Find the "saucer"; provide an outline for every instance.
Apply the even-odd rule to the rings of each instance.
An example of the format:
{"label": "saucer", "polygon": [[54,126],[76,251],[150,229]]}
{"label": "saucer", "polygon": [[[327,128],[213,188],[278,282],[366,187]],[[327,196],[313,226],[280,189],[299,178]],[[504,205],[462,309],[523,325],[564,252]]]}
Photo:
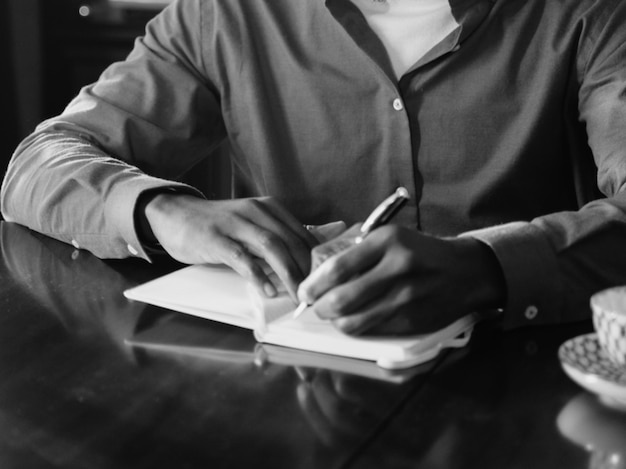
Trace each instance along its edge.
{"label": "saucer", "polygon": [[622,408],[626,408],[626,368],[617,366],[609,359],[599,343],[595,332],[576,337],[563,343],[559,349],[559,357],[562,366],[567,375],[584,388],[598,395],[605,403]]}

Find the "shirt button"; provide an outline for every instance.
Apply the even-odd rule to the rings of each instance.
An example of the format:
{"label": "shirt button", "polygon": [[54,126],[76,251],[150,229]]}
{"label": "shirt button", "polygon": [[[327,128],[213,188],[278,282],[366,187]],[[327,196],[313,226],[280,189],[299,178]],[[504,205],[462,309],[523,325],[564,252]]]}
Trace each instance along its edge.
{"label": "shirt button", "polygon": [[72,238],[71,243],[76,249],[79,249],[80,247],[79,242],[78,244],[77,240],[73,239]]}
{"label": "shirt button", "polygon": [[397,98],[393,100],[393,108],[398,111],[403,110],[404,107],[402,102],[401,99]]}
{"label": "shirt button", "polygon": [[529,320],[533,320],[537,315],[538,313],[538,309],[536,306],[532,305],[527,307],[524,313],[525,317]]}
{"label": "shirt button", "polygon": [[138,252],[132,245],[128,244],[127,247],[128,251],[133,255],[137,255],[138,253]]}

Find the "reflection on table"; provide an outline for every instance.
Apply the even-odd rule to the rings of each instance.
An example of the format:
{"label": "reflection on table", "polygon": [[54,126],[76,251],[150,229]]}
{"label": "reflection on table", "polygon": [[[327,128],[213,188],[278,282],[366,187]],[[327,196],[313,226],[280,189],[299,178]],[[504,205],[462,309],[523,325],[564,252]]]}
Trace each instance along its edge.
{"label": "reflection on table", "polygon": [[578,395],[570,400],[564,407],[558,417],[558,428],[565,437],[586,450],[589,454],[589,469],[626,469],[626,411],[616,409],[605,403],[596,396],[586,392]]}
{"label": "reflection on table", "polygon": [[[340,467],[370,438],[423,378],[396,382],[315,368],[311,362],[302,367],[266,362],[260,366],[257,360],[227,360],[206,356],[192,360],[176,353],[153,353],[128,344],[139,332],[154,329],[169,312],[124,299],[122,291],[176,266],[157,267],[135,261],[104,262],[85,252],[34,233],[17,225],[2,222],[0,231],[3,316],[0,328],[0,362],[5,378],[0,389],[0,427],[5,438],[0,446],[0,464],[4,467],[79,467],[83,468],[122,467],[247,467],[262,458],[265,467]],[[253,350],[256,345],[249,331],[207,322],[203,330],[215,345]]]}
{"label": "reflection on table", "polygon": [[592,330],[590,323],[502,332],[496,322],[479,325],[468,348],[447,352],[428,365],[396,376],[360,363],[258,345],[247,330],[191,318],[124,299],[122,291],[180,266],[172,263],[153,265],[136,260],[106,261],[13,224],[0,223],[0,305],[0,366],[4,376],[0,388],[0,467],[161,468],[235,468],[256,466],[277,468],[544,468],[624,467],[624,414],[604,407],[569,379],[560,368],[557,351],[563,341]]}

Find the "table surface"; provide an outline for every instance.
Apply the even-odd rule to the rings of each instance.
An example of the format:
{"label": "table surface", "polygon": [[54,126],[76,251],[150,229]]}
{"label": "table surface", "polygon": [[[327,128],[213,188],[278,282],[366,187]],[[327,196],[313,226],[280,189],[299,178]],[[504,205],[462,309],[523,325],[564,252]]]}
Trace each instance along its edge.
{"label": "table surface", "polygon": [[139,260],[102,261],[88,253],[37,234],[15,224],[0,223],[1,261],[0,266],[0,370],[0,467],[5,468],[229,468],[252,467],[275,468],[547,468],[626,467],[626,414],[606,407],[564,375],[557,356],[558,346],[569,338],[591,331],[591,323],[503,332],[493,323],[478,327],[468,348],[445,353],[435,361],[397,375],[362,376],[356,361],[350,373],[315,367],[272,363],[260,359],[249,331],[197,319],[186,319],[215,346],[208,353],[185,354],[144,349],[127,343],[138,333],[167,323],[175,313],[125,299],[122,291],[178,267],[173,264],[155,266]]}

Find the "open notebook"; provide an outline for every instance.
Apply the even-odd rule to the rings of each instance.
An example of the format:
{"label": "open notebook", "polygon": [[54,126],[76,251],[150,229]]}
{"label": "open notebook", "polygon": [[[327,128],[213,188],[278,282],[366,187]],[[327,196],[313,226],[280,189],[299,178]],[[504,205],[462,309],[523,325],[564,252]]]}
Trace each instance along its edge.
{"label": "open notebook", "polygon": [[472,328],[478,319],[477,315],[471,314],[432,334],[398,337],[355,337],[344,334],[327,321],[318,318],[310,308],[294,320],[292,313],[296,305],[285,293],[274,299],[262,299],[244,279],[228,267],[216,265],[194,265],[179,270],[125,291],[125,297],[176,311],[244,328],[250,329],[258,342],[314,352],[371,361],[384,368],[395,369],[410,367],[434,358],[445,347],[463,347],[469,340]]}

